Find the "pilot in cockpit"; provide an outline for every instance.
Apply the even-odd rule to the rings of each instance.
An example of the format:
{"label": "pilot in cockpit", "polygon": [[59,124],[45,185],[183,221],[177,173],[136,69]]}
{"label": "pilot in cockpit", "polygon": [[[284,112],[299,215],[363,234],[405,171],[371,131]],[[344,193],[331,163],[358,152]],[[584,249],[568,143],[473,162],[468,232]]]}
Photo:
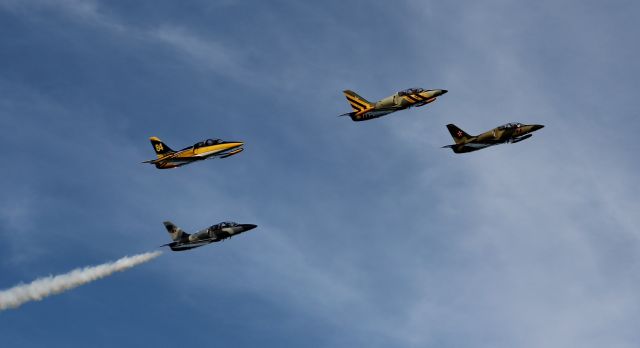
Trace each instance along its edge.
{"label": "pilot in cockpit", "polygon": [[412,95],[420,93],[424,91],[424,89],[420,88],[408,88],[410,89],[403,90],[397,93],[400,96]]}

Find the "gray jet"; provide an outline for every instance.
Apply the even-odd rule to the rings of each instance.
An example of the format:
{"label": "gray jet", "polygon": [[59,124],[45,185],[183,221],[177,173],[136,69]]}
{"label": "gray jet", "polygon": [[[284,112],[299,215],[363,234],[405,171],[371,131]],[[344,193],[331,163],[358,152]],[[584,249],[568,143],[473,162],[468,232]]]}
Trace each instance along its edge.
{"label": "gray jet", "polygon": [[165,221],[164,224],[171,237],[173,242],[161,246],[169,246],[174,251],[180,251],[187,250],[206,245],[214,242],[218,242],[231,237],[235,235],[243,233],[257,227],[257,225],[251,224],[240,224],[233,222],[223,222],[209,227],[193,234],[188,234],[170,221]]}

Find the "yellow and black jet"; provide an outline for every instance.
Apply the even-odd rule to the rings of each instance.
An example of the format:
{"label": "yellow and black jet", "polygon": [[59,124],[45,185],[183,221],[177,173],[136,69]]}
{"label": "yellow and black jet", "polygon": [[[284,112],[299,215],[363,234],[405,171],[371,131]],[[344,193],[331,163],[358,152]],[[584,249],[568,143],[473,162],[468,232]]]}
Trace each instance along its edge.
{"label": "yellow and black jet", "polygon": [[244,142],[223,141],[219,139],[210,139],[202,141],[178,151],[174,151],[165,144],[157,137],[151,137],[150,140],[158,159],[145,161],[142,163],[148,163],[153,164],[159,169],[164,169],[175,168],[198,161],[219,157],[224,158],[235,155],[243,151]]}
{"label": "yellow and black jet", "polygon": [[353,112],[343,114],[339,116],[350,116],[353,121],[363,121],[376,118],[398,111],[410,108],[423,106],[434,101],[440,96],[448,92],[447,90],[438,89],[428,90],[420,88],[410,88],[396,93],[377,102],[372,103],[352,91],[348,90],[343,91],[349,103],[353,109]]}
{"label": "yellow and black jet", "polygon": [[465,153],[474,151],[498,144],[509,143],[516,143],[522,141],[531,137],[533,132],[544,127],[543,125],[534,124],[532,125],[527,125],[519,123],[508,123],[476,136],[471,136],[453,124],[448,124],[447,127],[456,144],[444,146],[442,148],[450,148],[456,153]]}

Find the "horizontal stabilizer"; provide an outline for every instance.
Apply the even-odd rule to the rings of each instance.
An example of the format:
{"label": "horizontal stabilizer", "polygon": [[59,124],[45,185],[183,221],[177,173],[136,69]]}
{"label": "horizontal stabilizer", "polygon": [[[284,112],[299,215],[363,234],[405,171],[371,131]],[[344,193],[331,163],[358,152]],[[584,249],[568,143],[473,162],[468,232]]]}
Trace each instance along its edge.
{"label": "horizontal stabilizer", "polygon": [[155,160],[149,160],[141,162],[142,163],[149,163],[154,164],[158,161],[154,159]]}

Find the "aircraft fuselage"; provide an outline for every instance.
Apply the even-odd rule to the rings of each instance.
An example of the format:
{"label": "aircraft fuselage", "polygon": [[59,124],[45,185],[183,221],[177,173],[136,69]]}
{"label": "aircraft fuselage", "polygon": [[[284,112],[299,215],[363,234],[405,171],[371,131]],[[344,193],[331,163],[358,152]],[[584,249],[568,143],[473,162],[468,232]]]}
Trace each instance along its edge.
{"label": "aircraft fuselage", "polygon": [[179,167],[187,164],[212,158],[226,158],[237,154],[243,151],[244,142],[230,141],[223,141],[219,139],[210,139],[202,141],[178,151],[171,150],[170,148],[156,137],[151,137],[150,139],[158,158],[156,159],[143,162],[154,164],[159,169],[166,169]]}
{"label": "aircraft fuselage", "polygon": [[450,148],[456,153],[464,153],[476,151],[494,145],[508,143],[516,143],[529,138],[534,134],[531,134],[545,126],[536,124],[528,125],[517,123],[510,123],[475,136],[470,136],[456,126],[451,124],[447,126],[452,136],[456,142],[456,144],[444,146]]}
{"label": "aircraft fuselage", "polygon": [[413,107],[419,107],[434,102],[440,96],[448,92],[447,90],[435,89],[431,90],[427,90],[420,88],[412,88],[395,93],[388,97],[382,99],[374,103],[369,102],[352,91],[348,90],[343,91],[354,112],[343,114],[350,116],[353,121],[363,121],[381,117],[397,111],[404,110]]}
{"label": "aircraft fuselage", "polygon": [[165,226],[169,232],[174,236],[174,242],[164,245],[169,247],[174,251],[182,251],[191,249],[227,239],[258,227],[253,224],[239,224],[228,222],[223,222],[209,227],[192,234],[187,234],[169,222],[165,222]]}

